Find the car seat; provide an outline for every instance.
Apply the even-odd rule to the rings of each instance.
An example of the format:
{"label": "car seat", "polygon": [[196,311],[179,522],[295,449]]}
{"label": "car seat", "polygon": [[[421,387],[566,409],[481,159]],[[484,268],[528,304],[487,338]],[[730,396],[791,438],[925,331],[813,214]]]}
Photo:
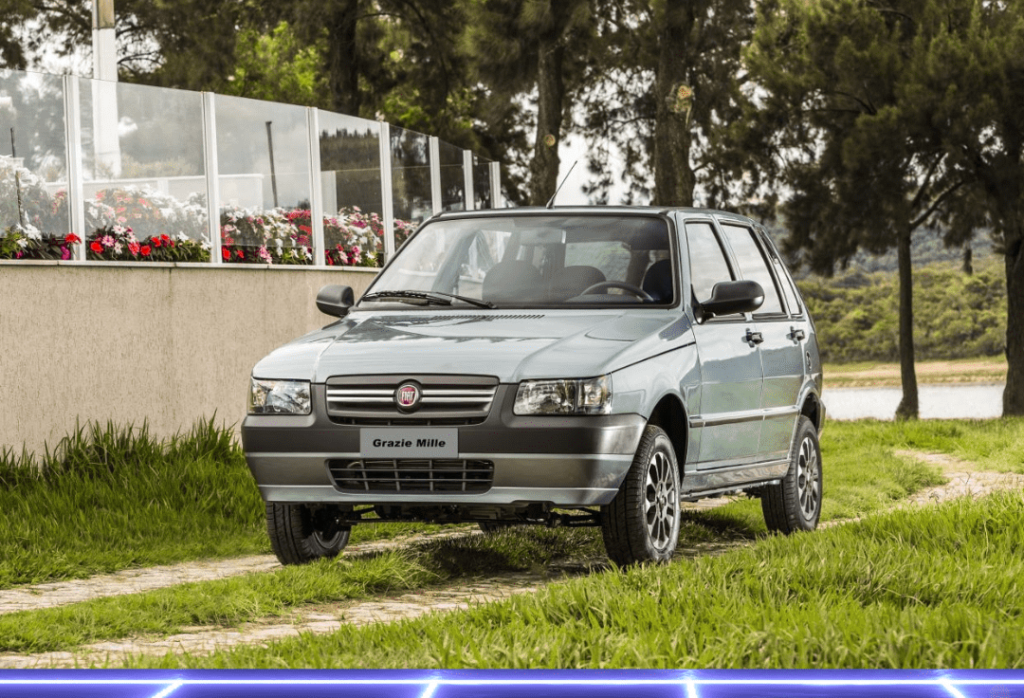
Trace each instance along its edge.
{"label": "car seat", "polygon": [[528,262],[520,260],[507,260],[497,264],[488,271],[483,281],[481,292],[483,300],[496,303],[512,301],[521,301],[527,298],[534,299],[542,292],[541,285],[541,274],[533,265]]}
{"label": "car seat", "polygon": [[657,302],[668,302],[673,296],[671,265],[670,260],[665,259],[654,263],[647,269],[642,282],[641,288]]}

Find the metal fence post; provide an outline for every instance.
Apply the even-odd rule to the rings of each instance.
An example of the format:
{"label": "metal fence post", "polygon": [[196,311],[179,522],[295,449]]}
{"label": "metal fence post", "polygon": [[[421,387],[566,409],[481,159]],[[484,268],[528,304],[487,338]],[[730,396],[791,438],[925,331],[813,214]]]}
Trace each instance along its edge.
{"label": "metal fence post", "polygon": [[70,231],[80,237],[80,242],[75,245],[75,258],[80,261],[86,261],[86,243],[87,235],[85,219],[85,209],[81,152],[80,91],[79,78],[72,75],[64,75],[62,79],[63,83],[63,102],[65,129],[67,185],[67,200],[69,215]]}
{"label": "metal fence post", "polygon": [[317,108],[307,107],[307,125],[310,162],[310,202],[311,224],[313,234],[314,266],[326,266],[322,181],[321,172],[319,114]]}
{"label": "metal fence post", "polygon": [[390,142],[390,126],[387,122],[379,121],[379,141],[382,202],[382,222],[384,230],[384,249],[385,261],[390,260],[395,251],[394,218],[391,147]]}
{"label": "metal fence post", "polygon": [[439,150],[439,139],[433,136],[429,138],[429,161],[432,199],[432,214],[436,215],[442,211],[442,199]]}
{"label": "metal fence post", "polygon": [[498,209],[504,207],[503,199],[501,192],[500,169],[500,163],[496,161],[490,163],[489,169],[490,169],[491,194],[492,202],[492,208]]}
{"label": "metal fence post", "polygon": [[474,160],[472,151],[468,150],[463,150],[464,189],[465,193],[465,210],[470,211],[476,208],[475,203],[473,159]]}
{"label": "metal fence post", "polygon": [[211,262],[215,264],[223,263],[220,218],[219,173],[218,162],[215,105],[215,93],[205,92],[202,95],[203,112],[204,162],[205,166],[208,218],[208,231],[211,247]]}

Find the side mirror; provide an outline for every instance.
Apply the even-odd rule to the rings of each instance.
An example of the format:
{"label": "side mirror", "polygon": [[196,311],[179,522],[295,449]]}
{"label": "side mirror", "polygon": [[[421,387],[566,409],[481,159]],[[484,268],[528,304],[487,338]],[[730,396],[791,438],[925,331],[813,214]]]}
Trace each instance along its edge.
{"label": "side mirror", "polygon": [[705,316],[713,317],[754,311],[762,305],[764,300],[764,291],[760,284],[751,280],[739,280],[737,281],[719,282],[713,286],[711,298],[699,304]]}
{"label": "side mirror", "polygon": [[322,288],[318,293],[316,299],[316,306],[322,313],[333,316],[342,317],[346,316],[354,303],[354,293],[352,287],[339,285],[329,285]]}

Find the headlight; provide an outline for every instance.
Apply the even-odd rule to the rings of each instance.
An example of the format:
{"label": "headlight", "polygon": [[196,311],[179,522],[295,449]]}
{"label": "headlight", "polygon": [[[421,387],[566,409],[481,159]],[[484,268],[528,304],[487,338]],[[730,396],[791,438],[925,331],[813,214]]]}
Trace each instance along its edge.
{"label": "headlight", "polygon": [[594,378],[578,380],[561,380],[527,381],[520,383],[517,393],[514,409],[515,415],[607,414],[611,407],[611,380],[608,375]]}
{"label": "headlight", "polygon": [[310,389],[310,382],[300,381],[264,380],[252,378],[248,404],[248,413],[257,415],[280,414],[288,414],[307,415],[311,412]]}

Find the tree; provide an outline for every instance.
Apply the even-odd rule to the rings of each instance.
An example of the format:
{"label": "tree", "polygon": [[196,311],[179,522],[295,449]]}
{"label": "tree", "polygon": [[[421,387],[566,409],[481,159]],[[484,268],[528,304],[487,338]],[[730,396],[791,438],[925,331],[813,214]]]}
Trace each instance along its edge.
{"label": "tree", "polygon": [[936,0],[933,20],[936,26],[932,39],[917,52],[909,64],[907,78],[922,96],[918,118],[936,129],[935,141],[945,150],[949,166],[961,177],[976,180],[998,251],[1003,253],[1007,292],[1006,353],[1009,365],[1003,400],[1003,415],[1024,415],[1024,109],[1024,1]]}
{"label": "tree", "polygon": [[537,97],[536,133],[530,162],[527,201],[533,205],[544,205],[555,192],[560,162],[557,148],[564,135],[563,123],[590,53],[594,29],[594,14],[589,0],[476,0],[467,3],[468,21],[462,39],[463,50],[473,66],[473,74],[485,87],[494,102],[509,101],[520,98],[535,90]]}
{"label": "tree", "polygon": [[960,200],[970,192],[974,178],[952,166],[935,126],[921,119],[922,98],[908,72],[916,53],[933,38],[935,0],[912,0],[884,5],[868,0],[824,0],[818,3],[785,0],[761,8],[759,25],[747,59],[752,78],[766,94],[752,122],[763,141],[761,168],[792,192],[781,208],[791,233],[785,248],[801,257],[816,272],[830,274],[862,248],[875,253],[897,247],[899,282],[899,347],[903,393],[896,418],[917,418],[918,394],[914,367],[911,235],[918,228],[941,216],[952,217],[961,212]]}
{"label": "tree", "polygon": [[[626,177],[630,184],[629,201],[650,199],[656,205],[693,206],[698,184],[703,184],[708,202],[713,204],[726,195],[727,186],[721,186],[722,134],[727,126],[741,115],[745,98],[742,92],[741,50],[752,33],[754,15],[751,0],[659,0],[653,3],[630,0],[605,0],[601,5],[600,44],[588,75],[585,132],[596,145],[589,167],[599,180],[591,189],[592,198],[605,201],[612,179],[607,171],[608,147],[616,147],[625,155]],[[648,189],[648,178],[653,170],[653,191]]]}

